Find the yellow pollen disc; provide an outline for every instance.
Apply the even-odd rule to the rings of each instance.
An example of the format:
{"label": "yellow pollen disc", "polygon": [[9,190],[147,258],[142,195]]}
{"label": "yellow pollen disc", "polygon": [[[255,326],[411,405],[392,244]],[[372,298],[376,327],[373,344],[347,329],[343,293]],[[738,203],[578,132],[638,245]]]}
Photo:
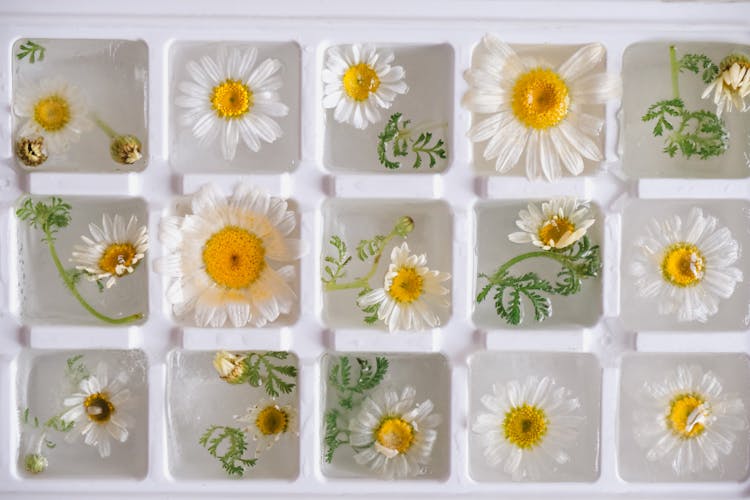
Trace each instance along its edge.
{"label": "yellow pollen disc", "polygon": [[241,289],[249,286],[258,280],[266,266],[265,251],[262,240],[254,234],[237,226],[226,226],[209,238],[204,247],[202,256],[206,272],[215,283],[230,289]]}
{"label": "yellow pollen disc", "polygon": [[523,405],[514,407],[506,413],[502,426],[505,438],[512,444],[522,449],[530,449],[540,444],[547,432],[548,428],[548,420],[544,411],[540,408],[523,403]]}
{"label": "yellow pollen disc", "polygon": [[692,412],[701,405],[704,404],[704,400],[697,394],[684,394],[676,397],[670,402],[670,411],[667,417],[667,425],[678,436],[685,439],[695,437],[704,432],[705,428],[702,423],[696,422],[689,426],[689,418]]}
{"label": "yellow pollen disc", "polygon": [[550,69],[536,68],[521,75],[514,84],[512,95],[512,109],[514,114],[525,126],[536,129],[547,129],[560,123],[567,115],[570,103],[568,87],[560,76]]}
{"label": "yellow pollen disc", "polygon": [[115,407],[109,399],[109,395],[102,392],[89,395],[84,401],[83,404],[86,414],[91,421],[101,424],[108,422],[115,411]]}
{"label": "yellow pollen disc", "polygon": [[666,251],[662,260],[661,267],[662,274],[665,280],[674,286],[683,287],[687,287],[696,285],[701,282],[704,275],[705,265],[705,260],[702,254],[695,245],[687,243],[677,243],[670,246]]}
{"label": "yellow pollen disc", "polygon": [[393,278],[392,283],[388,291],[392,298],[398,302],[408,304],[417,300],[421,295],[423,291],[423,277],[418,274],[415,268],[402,267],[398,270],[397,275]]}
{"label": "yellow pollen disc", "polygon": [[268,406],[259,412],[255,425],[262,435],[276,435],[286,432],[288,426],[289,420],[287,413],[280,409],[274,406]]}
{"label": "yellow pollen disc", "polygon": [[568,233],[573,233],[577,227],[566,217],[560,217],[555,215],[541,225],[538,231],[539,239],[546,245],[550,246],[554,243],[556,244]]}
{"label": "yellow pollen disc", "polygon": [[238,80],[227,79],[213,88],[210,98],[212,106],[218,116],[225,119],[231,119],[238,118],[246,114],[252,107],[254,103],[254,98],[253,93],[248,86]]}
{"label": "yellow pollen disc", "polygon": [[374,437],[381,446],[404,454],[412,445],[415,439],[413,426],[401,418],[397,417],[385,417],[381,422],[375,433]]}
{"label": "yellow pollen disc", "polygon": [[65,127],[70,121],[70,105],[64,98],[58,95],[52,95],[41,99],[34,105],[34,119],[38,125],[48,132],[55,132]]}
{"label": "yellow pollen disc", "polygon": [[121,266],[130,267],[137,252],[135,247],[130,243],[113,243],[106,248],[99,260],[98,265],[100,269],[113,275],[121,276],[127,273],[127,270],[123,270],[119,274],[116,267]]}
{"label": "yellow pollen disc", "polygon": [[373,68],[363,62],[348,68],[342,79],[343,85],[346,92],[351,98],[357,101],[366,101],[371,93],[375,93],[379,87],[380,81],[377,74]]}

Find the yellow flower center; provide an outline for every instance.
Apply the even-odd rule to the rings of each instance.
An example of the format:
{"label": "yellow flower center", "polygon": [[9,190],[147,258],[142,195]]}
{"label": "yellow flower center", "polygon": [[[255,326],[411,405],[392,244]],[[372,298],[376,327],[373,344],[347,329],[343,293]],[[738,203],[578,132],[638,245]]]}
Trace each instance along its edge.
{"label": "yellow flower center", "polygon": [[268,406],[259,412],[255,424],[260,433],[267,436],[280,434],[286,432],[287,428],[288,428],[289,418],[286,412],[275,406]]}
{"label": "yellow flower center", "polygon": [[34,107],[34,119],[38,125],[48,132],[55,132],[65,127],[70,121],[70,105],[64,98],[58,95],[51,95],[38,100]]}
{"label": "yellow flower center", "polygon": [[550,69],[536,68],[521,75],[515,83],[512,93],[512,109],[514,114],[525,126],[536,129],[547,129],[560,123],[567,115],[570,103],[568,87],[560,76]]}
{"label": "yellow flower center", "polygon": [[559,217],[558,215],[554,215],[540,226],[538,233],[540,240],[547,246],[552,246],[560,242],[561,239],[568,233],[574,232],[576,228],[574,224],[566,217]]}
{"label": "yellow flower center", "polygon": [[381,422],[375,433],[375,438],[380,445],[391,450],[394,450],[400,453],[406,453],[415,441],[414,429],[412,425],[401,418],[397,417],[385,417]]}
{"label": "yellow flower center", "polygon": [[531,449],[541,443],[548,430],[548,420],[544,411],[540,408],[523,403],[523,405],[514,407],[506,413],[502,426],[505,438],[512,444],[522,449]]}
{"label": "yellow flower center", "polygon": [[107,423],[115,411],[115,407],[110,400],[108,394],[103,392],[99,392],[90,395],[84,400],[83,404],[86,414],[90,420],[96,423],[101,424]]}
{"label": "yellow flower center", "polygon": [[348,68],[342,79],[343,85],[346,92],[351,98],[357,101],[366,101],[371,93],[375,93],[379,87],[380,81],[377,74],[373,68],[364,63],[359,63]]}
{"label": "yellow flower center", "polygon": [[702,279],[704,275],[705,263],[705,259],[699,250],[695,245],[687,243],[677,243],[670,246],[666,251],[662,260],[661,266],[662,274],[665,280],[674,286],[683,287],[687,287],[697,285]]}
{"label": "yellow flower center", "polygon": [[[131,266],[137,253],[136,248],[130,243],[113,243],[106,248],[99,259],[98,264],[100,269],[113,275],[122,276],[128,272],[126,268]],[[119,268],[118,273],[118,266],[124,266]]]}
{"label": "yellow flower center", "polygon": [[422,295],[424,281],[422,276],[418,274],[415,268],[402,267],[398,271],[396,275],[393,279],[390,287],[388,291],[392,298],[398,302],[409,304],[417,300]]}
{"label": "yellow flower center", "polygon": [[237,226],[226,226],[209,238],[204,247],[202,255],[206,272],[215,283],[230,289],[240,289],[248,287],[258,280],[266,266],[265,251],[262,240],[254,234]]}
{"label": "yellow flower center", "polygon": [[667,425],[675,434],[684,439],[692,438],[697,436],[704,432],[705,428],[703,424],[697,417],[701,415],[707,417],[708,409],[702,406],[705,402],[699,395],[690,393],[676,396],[670,403],[670,411],[667,417]]}
{"label": "yellow flower center", "polygon": [[229,119],[239,118],[247,113],[252,107],[254,103],[254,95],[250,88],[239,80],[228,79],[213,88],[210,98],[212,106],[216,113],[220,118]]}

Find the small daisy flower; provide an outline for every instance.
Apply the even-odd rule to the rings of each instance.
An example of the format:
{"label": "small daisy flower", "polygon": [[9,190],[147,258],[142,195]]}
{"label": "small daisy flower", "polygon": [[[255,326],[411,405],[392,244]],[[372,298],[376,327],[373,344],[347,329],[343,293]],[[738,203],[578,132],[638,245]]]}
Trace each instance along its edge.
{"label": "small daisy flower", "polygon": [[744,98],[750,94],[750,60],[747,56],[740,54],[732,54],[721,61],[718,75],[714,81],[708,85],[702,95],[703,99],[709,98],[713,92],[713,100],[717,107],[717,114],[719,118],[725,110],[731,112],[735,106],[741,112],[747,111],[748,107]]}
{"label": "small daisy flower", "polygon": [[441,422],[441,416],[433,413],[434,406],[430,399],[415,405],[416,389],[407,385],[400,394],[393,390],[379,390],[364,401],[359,412],[350,422],[350,445],[358,450],[353,459],[360,465],[367,465],[378,474],[388,478],[400,478],[413,477],[424,473],[431,460],[432,449],[437,436],[436,428]]}
{"label": "small daisy flower", "polygon": [[302,245],[298,239],[288,238],[296,225],[294,212],[288,210],[287,202],[246,184],[238,184],[231,196],[226,197],[213,185],[205,185],[191,198],[191,209],[187,215],[166,217],[162,222],[161,239],[166,249],[166,256],[159,263],[159,270],[172,280],[167,289],[167,301],[172,304],[175,315],[179,317],[192,312],[197,326],[223,327],[227,322],[238,328],[247,325],[261,327],[290,312],[296,297],[289,284],[296,273],[292,264],[276,268],[277,263],[291,263],[300,258]]}
{"label": "small daisy flower", "polygon": [[472,67],[464,76],[470,87],[462,99],[463,106],[474,113],[486,115],[477,121],[467,133],[471,141],[477,143],[488,141],[483,153],[485,160],[495,160],[495,168],[500,173],[506,173],[519,164],[525,152],[526,175],[531,181],[543,177],[551,182],[563,176],[563,166],[572,176],[580,175],[584,168],[584,160],[602,161],[602,153],[592,138],[598,136],[603,126],[603,120],[581,111],[581,105],[602,104],[621,95],[621,83],[618,75],[591,72],[605,56],[605,48],[599,44],[586,45],[574,53],[570,58],[557,68],[535,58],[520,58],[511,47],[491,35],[486,35],[482,41],[482,54],[473,61]]}
{"label": "small daisy flower", "polygon": [[220,378],[231,384],[239,384],[245,382],[249,369],[245,360],[248,356],[230,353],[226,351],[220,351],[215,354],[213,361],[213,365]]}
{"label": "small daisy flower", "polygon": [[361,308],[378,304],[378,319],[385,322],[390,332],[398,330],[417,331],[435,327],[440,324],[440,319],[434,308],[448,308],[449,302],[446,297],[450,291],[440,284],[450,279],[450,274],[428,268],[426,254],[412,255],[406,242],[399,247],[395,247],[391,253],[391,263],[384,279],[384,287],[373,290],[359,298],[358,303]]}
{"label": "small daisy flower", "polygon": [[634,413],[635,423],[634,436],[638,445],[647,450],[646,456],[649,461],[670,464],[675,473],[680,476],[720,467],[721,455],[730,455],[736,438],[736,432],[746,432],[748,424],[743,401],[736,396],[723,393],[722,383],[713,372],[704,370],[699,366],[680,365],[661,383],[645,383],[642,391],[643,407]]}
{"label": "small daisy flower", "polygon": [[742,270],[731,266],[738,260],[739,246],[727,227],[718,227],[717,218],[710,216],[704,216],[702,210],[695,207],[690,212],[684,224],[682,218],[676,215],[662,222],[652,220],[646,230],[646,236],[637,241],[634,261],[630,264],[629,273],[636,278],[635,286],[640,297],[657,300],[659,313],[663,315],[676,315],[679,322],[695,321],[704,322],[717,313],[720,299],[727,299],[733,294],[737,283],[743,280]]}
{"label": "small daisy flower", "polygon": [[66,422],[71,422],[75,424],[73,428],[65,437],[66,441],[73,442],[78,436],[83,435],[85,444],[92,446],[96,446],[102,458],[109,456],[111,451],[110,437],[119,442],[125,442],[129,435],[128,427],[132,427],[134,423],[133,418],[122,410],[130,399],[130,390],[124,387],[128,379],[126,372],[121,372],[111,382],[108,378],[106,364],[98,363],[95,375],[91,375],[80,382],[79,391],[64,400],[64,405],[69,409],[59,418]]}
{"label": "small daisy flower", "polygon": [[510,234],[508,239],[515,243],[530,243],[545,250],[565,248],[582,238],[586,233],[587,229],[593,225],[595,220],[590,212],[589,206],[571,197],[565,198],[556,198],[542,204],[541,208],[531,202],[526,210],[520,210],[516,226],[523,231]]}
{"label": "small daisy flower", "polygon": [[138,226],[138,220],[136,216],[131,216],[126,226],[122,215],[116,214],[113,218],[104,213],[101,227],[92,223],[88,225],[92,237],[84,235],[80,236],[85,245],[75,245],[71,261],[76,265],[76,269],[85,271],[91,281],[106,279],[106,288],[110,288],[116,283],[117,279],[134,272],[136,267],[144,257],[148,247],[148,235],[146,226]]}
{"label": "small daisy flower", "polygon": [[392,52],[376,48],[372,46],[355,44],[345,48],[331,47],[327,52],[325,67],[322,72],[324,87],[323,108],[334,109],[333,115],[337,122],[350,124],[359,129],[366,129],[368,125],[378,123],[382,118],[380,109],[389,109],[397,95],[408,92],[408,86],[404,80],[405,72],[401,66],[390,66],[395,57]]}
{"label": "small daisy flower", "polygon": [[219,140],[223,159],[230,161],[234,159],[240,138],[253,153],[260,150],[261,142],[272,143],[282,136],[282,129],[273,118],[286,116],[290,109],[281,102],[278,91],[282,86],[282,80],[278,73],[283,64],[277,59],[266,59],[256,66],[257,49],[253,48],[243,51],[236,49],[228,50],[222,46],[219,50],[216,60],[205,55],[198,61],[190,61],[186,66],[192,80],[181,82],[178,87],[182,94],[176,98],[176,105],[186,109],[179,118],[180,126],[191,128],[194,136],[204,146]]}
{"label": "small daisy flower", "polygon": [[580,415],[580,402],[564,387],[558,386],[552,378],[527,377],[524,382],[512,381],[504,385],[493,385],[493,394],[486,394],[480,400],[489,413],[479,413],[472,427],[473,432],[479,435],[487,463],[492,466],[503,465],[504,472],[512,476],[512,480],[539,480],[545,471],[569,462],[571,451],[586,419]]}
{"label": "small daisy flower", "polygon": [[13,110],[16,115],[26,120],[20,128],[17,135],[21,137],[43,137],[46,147],[50,154],[64,153],[69,147],[71,143],[78,142],[82,133],[92,128],[93,124],[89,117],[89,102],[77,87],[58,77],[47,79],[43,79],[33,83],[23,83],[16,88],[14,93]]}
{"label": "small daisy flower", "polygon": [[257,444],[255,454],[257,458],[261,452],[269,449],[284,436],[293,435],[298,435],[298,419],[296,410],[290,405],[281,406],[275,400],[264,399],[248,409],[247,415],[236,418],[238,422],[246,424],[244,431],[251,436]]}

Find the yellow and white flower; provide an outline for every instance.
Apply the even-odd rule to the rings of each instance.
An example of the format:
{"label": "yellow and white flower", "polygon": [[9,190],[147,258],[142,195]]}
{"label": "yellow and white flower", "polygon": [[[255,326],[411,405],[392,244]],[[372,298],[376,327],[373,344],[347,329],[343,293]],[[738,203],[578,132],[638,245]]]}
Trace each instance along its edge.
{"label": "yellow and white flower", "polygon": [[721,381],[710,371],[703,370],[699,365],[681,365],[661,383],[645,383],[642,391],[643,407],[634,412],[635,425],[634,436],[638,445],[647,450],[646,457],[649,461],[670,464],[675,473],[680,476],[720,467],[721,456],[731,454],[738,432],[746,432],[748,424],[743,401],[736,396],[724,393]]}
{"label": "yellow and white flower", "polygon": [[243,51],[221,47],[216,59],[206,56],[201,57],[199,61],[190,61],[186,66],[192,80],[181,82],[178,87],[182,94],[176,98],[175,104],[186,109],[178,119],[182,126],[191,128],[194,136],[202,145],[207,145],[219,139],[223,158],[228,161],[234,159],[240,138],[253,153],[259,151],[263,142],[272,143],[283,135],[282,129],[273,118],[286,116],[290,109],[280,101],[279,90],[283,83],[278,73],[283,64],[277,59],[266,59],[256,66],[257,49],[253,48]]}
{"label": "yellow and white flower", "polygon": [[570,453],[585,421],[580,411],[580,403],[566,387],[558,386],[551,377],[527,377],[524,382],[512,381],[504,385],[493,385],[493,394],[485,394],[480,401],[489,412],[478,414],[471,429],[478,435],[484,450],[484,455],[489,465],[498,466],[502,464],[504,472],[510,475],[514,481],[540,479],[546,471],[570,461]]}
{"label": "yellow and white flower", "polygon": [[372,46],[355,44],[345,48],[332,47],[327,50],[325,67],[322,72],[324,87],[323,108],[334,110],[333,115],[337,122],[350,124],[359,129],[366,129],[368,125],[378,123],[382,118],[380,109],[389,109],[397,95],[408,92],[408,86],[404,80],[405,72],[402,66],[391,66],[395,58],[392,52],[376,48]]}
{"label": "yellow and white flower", "polygon": [[23,83],[14,90],[13,109],[15,114],[26,121],[19,128],[17,135],[21,138],[43,136],[45,145],[50,154],[65,153],[71,144],[78,141],[82,133],[92,128],[93,124],[89,117],[89,104],[87,99],[78,88],[59,77],[54,77],[31,83]]}
{"label": "yellow and white flower", "polygon": [[434,406],[430,399],[415,405],[416,390],[408,385],[400,393],[389,389],[380,390],[365,399],[357,415],[351,419],[349,426],[350,434],[349,443],[357,451],[353,458],[357,464],[368,466],[378,474],[388,478],[401,478],[412,477],[424,474],[431,461],[432,449],[437,438],[437,428],[441,421],[440,415],[433,413]]}
{"label": "yellow and white flower", "polygon": [[587,229],[593,225],[595,220],[590,212],[589,206],[571,197],[565,198],[556,198],[544,203],[539,208],[535,203],[530,203],[527,209],[519,211],[519,218],[516,222],[517,227],[523,231],[509,234],[510,241],[517,243],[531,243],[546,250],[553,248],[559,249],[567,247],[582,238],[586,233]]}
{"label": "yellow and white flower", "polygon": [[84,436],[85,445],[96,446],[102,458],[110,456],[111,450],[110,437],[119,442],[125,442],[129,435],[128,428],[134,426],[134,419],[123,410],[128,404],[130,397],[130,391],[125,387],[128,380],[126,372],[120,372],[113,380],[109,381],[106,364],[98,363],[95,375],[91,375],[81,381],[79,387],[79,391],[64,400],[64,405],[69,409],[60,417],[63,422],[73,422],[75,427],[67,433],[65,439],[69,442],[75,441],[79,435]]}
{"label": "yellow and white flower", "polygon": [[228,321],[235,327],[251,326],[261,327],[290,312],[296,297],[289,283],[294,279],[295,271],[293,265],[274,266],[296,261],[302,253],[300,240],[289,238],[296,225],[295,213],[289,210],[287,202],[246,184],[238,184],[231,196],[226,197],[213,185],[205,185],[191,198],[191,209],[187,215],[165,217],[162,222],[161,237],[167,254],[159,263],[160,271],[172,280],[167,289],[167,298],[178,318],[192,312],[197,326],[221,327]]}
{"label": "yellow and white flower", "polygon": [[213,361],[213,365],[221,379],[231,384],[239,384],[244,382],[249,369],[246,362],[247,356],[239,354],[230,353],[226,351],[218,351],[215,355]]}
{"label": "yellow and white flower", "polygon": [[358,305],[362,308],[378,304],[377,318],[385,322],[390,332],[398,330],[409,331],[418,331],[438,326],[441,321],[434,308],[447,308],[449,304],[447,297],[449,290],[440,284],[450,279],[450,274],[428,268],[426,254],[412,255],[406,242],[399,247],[395,247],[391,253],[391,262],[384,279],[384,287],[373,290],[358,299]]}
{"label": "yellow and white flower", "polygon": [[250,407],[245,415],[237,418],[238,422],[246,424],[244,431],[251,436],[256,443],[255,457],[259,456],[261,452],[269,449],[284,436],[298,435],[298,418],[296,410],[290,405],[279,405],[275,400],[265,399]]}
{"label": "yellow and white flower", "polygon": [[721,61],[718,75],[714,81],[710,83],[703,93],[702,98],[707,99],[713,92],[713,100],[717,107],[717,114],[719,118],[725,110],[731,112],[735,107],[742,112],[749,110],[744,98],[750,95],[750,58],[741,54],[732,54]]}
{"label": "yellow and white flower", "polygon": [[76,269],[85,271],[91,281],[105,279],[107,288],[112,287],[118,279],[134,272],[136,267],[144,257],[148,247],[148,234],[146,226],[138,226],[138,220],[135,215],[131,216],[126,226],[122,215],[116,214],[113,218],[105,213],[102,218],[102,227],[92,223],[88,225],[91,237],[82,234],[81,238],[86,245],[75,245],[71,261],[76,265]]}
{"label": "yellow and white flower", "polygon": [[733,294],[737,283],[743,280],[742,270],[732,266],[739,257],[739,246],[727,227],[719,227],[716,217],[704,216],[701,209],[693,207],[684,224],[682,218],[676,215],[662,222],[653,219],[646,229],[646,236],[637,241],[634,259],[629,268],[630,274],[634,277],[638,295],[644,298],[657,300],[659,313],[663,315],[675,315],[680,322],[695,321],[704,322],[717,313],[720,299],[727,299]]}
{"label": "yellow and white flower", "polygon": [[621,81],[618,75],[591,72],[605,56],[605,48],[599,44],[586,45],[577,51],[557,69],[538,59],[521,57],[509,46],[492,35],[486,35],[482,41],[481,51],[464,76],[470,87],[462,99],[463,107],[484,117],[478,118],[467,134],[470,140],[477,143],[488,141],[483,153],[485,160],[495,160],[495,168],[500,173],[506,173],[519,164],[524,154],[526,174],[530,181],[542,177],[552,182],[563,175],[563,167],[572,175],[577,176],[584,170],[584,160],[602,161],[602,153],[592,138],[598,136],[603,126],[603,120],[582,111],[581,105],[602,104],[621,95]]}

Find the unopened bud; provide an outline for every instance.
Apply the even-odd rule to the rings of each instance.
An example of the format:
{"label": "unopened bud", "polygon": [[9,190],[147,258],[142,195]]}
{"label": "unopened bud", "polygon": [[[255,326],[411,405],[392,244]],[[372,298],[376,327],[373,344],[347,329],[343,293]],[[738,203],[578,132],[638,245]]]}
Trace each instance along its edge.
{"label": "unopened bud", "polygon": [[409,233],[413,231],[414,227],[414,222],[412,218],[408,216],[402,216],[398,221],[395,227],[395,231],[399,236],[406,237]]}
{"label": "unopened bud", "polygon": [[47,160],[46,148],[44,143],[44,139],[41,135],[34,137],[21,137],[16,143],[15,153],[18,158],[24,165],[32,167],[39,166]]}
{"label": "unopened bud", "polygon": [[141,151],[142,146],[140,141],[137,137],[130,135],[121,135],[115,137],[112,141],[110,147],[110,153],[113,160],[118,163],[131,165],[143,157]]}

